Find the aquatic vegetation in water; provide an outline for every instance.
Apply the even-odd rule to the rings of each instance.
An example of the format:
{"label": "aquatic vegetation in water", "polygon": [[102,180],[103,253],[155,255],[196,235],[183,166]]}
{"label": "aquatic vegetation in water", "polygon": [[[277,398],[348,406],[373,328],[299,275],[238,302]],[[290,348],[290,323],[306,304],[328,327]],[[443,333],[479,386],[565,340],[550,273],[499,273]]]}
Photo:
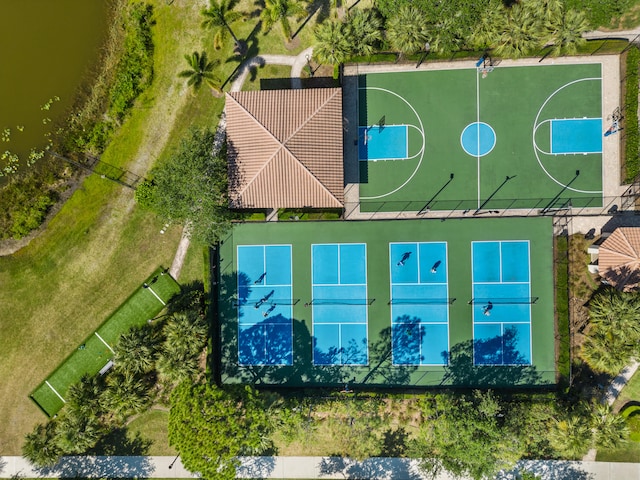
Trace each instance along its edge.
{"label": "aquatic vegetation in water", "polygon": [[0,139],[4,142],[10,142],[11,133],[11,129],[9,128],[5,128],[0,136]]}
{"label": "aquatic vegetation in water", "polygon": [[3,176],[15,173],[18,169],[19,163],[19,159],[18,155],[7,150],[0,156],[0,160],[7,162],[1,171],[0,169],[0,176]]}
{"label": "aquatic vegetation in water", "polygon": [[54,102],[60,101],[60,99],[58,96],[54,96],[54,97],[49,99],[47,102],[40,107],[41,111],[49,111]]}

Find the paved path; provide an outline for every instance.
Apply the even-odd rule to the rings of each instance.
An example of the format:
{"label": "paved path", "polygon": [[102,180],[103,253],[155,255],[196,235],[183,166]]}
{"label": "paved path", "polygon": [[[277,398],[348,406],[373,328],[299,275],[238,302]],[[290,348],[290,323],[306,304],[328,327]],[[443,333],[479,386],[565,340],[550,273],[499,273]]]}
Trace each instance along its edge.
{"label": "paved path", "polygon": [[[397,458],[372,458],[362,462],[338,457],[244,457],[237,478],[294,479],[361,479],[384,480],[425,480],[429,478],[419,472],[416,460]],[[56,467],[49,469],[33,469],[28,462],[21,457],[0,457],[0,478],[196,478],[184,468],[178,458],[162,456],[134,457],[64,457]],[[520,462],[519,467],[535,473],[545,480],[621,480],[640,479],[640,464],[595,462],[536,461]],[[515,475],[510,472],[497,477],[503,480],[515,480]],[[433,480],[453,480],[452,476],[443,473]]]}

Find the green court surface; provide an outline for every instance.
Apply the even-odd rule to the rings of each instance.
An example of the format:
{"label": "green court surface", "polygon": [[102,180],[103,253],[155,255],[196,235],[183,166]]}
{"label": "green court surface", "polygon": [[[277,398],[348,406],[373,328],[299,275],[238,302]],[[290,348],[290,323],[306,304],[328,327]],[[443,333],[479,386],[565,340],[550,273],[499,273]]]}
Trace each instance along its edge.
{"label": "green court surface", "polygon": [[[237,225],[220,246],[218,323],[215,330],[220,332],[215,371],[223,383],[244,383],[286,386],[325,386],[336,388],[384,387],[481,386],[512,386],[529,387],[555,384],[554,304],[552,223],[550,217],[528,218],[472,218],[449,220],[392,220],[337,222],[276,222]],[[482,305],[470,304],[474,291],[473,248],[473,242],[509,243],[513,239],[529,245],[530,262],[523,270],[530,279],[530,296],[538,298],[530,306],[530,339],[526,341],[530,354],[529,362],[506,362],[500,366],[476,360],[478,340],[474,339],[474,322],[498,321],[501,305],[495,306],[493,317],[478,315]],[[320,339],[314,337],[314,316],[317,311],[312,270],[324,267],[313,262],[313,253],[319,244],[366,244],[366,302],[359,302],[357,309],[366,303],[367,345],[366,361],[361,365],[321,365],[316,361],[318,345],[327,340],[325,335]],[[428,247],[446,242],[446,258],[442,258],[438,274],[423,268],[421,276],[425,278],[446,277],[449,303],[437,306],[439,313],[432,318],[419,314],[434,306],[407,303],[400,306],[405,314],[422,316],[422,321],[447,322],[448,329],[444,342],[448,349],[442,353],[440,364],[425,362],[398,362],[392,359],[396,350],[392,322],[398,322],[390,301],[393,294],[392,281],[400,266],[392,245],[411,242]],[[281,304],[282,296],[277,300],[280,311],[292,311],[292,320],[280,314],[278,342],[269,337],[270,327],[260,326],[262,309],[269,304],[261,302],[253,308],[255,300],[263,295],[265,287],[259,274],[271,275],[278,267],[267,259],[264,267],[261,259],[255,267],[246,261],[246,246],[290,246],[291,258],[282,269],[292,285],[291,310]],[[240,362],[240,353],[279,348],[293,352],[291,364]],[[254,337],[248,337],[245,328],[251,316],[258,316]],[[243,271],[238,273],[239,246],[245,259]],[[255,343],[239,345],[239,325],[244,339],[252,338]],[[340,315],[345,305],[336,305],[335,313]],[[408,262],[401,273],[410,271]],[[354,264],[338,260],[342,266]],[[353,274],[342,269],[340,275]],[[441,316],[443,308],[449,311]],[[254,357],[264,359],[270,355]]]}
{"label": "green court surface", "polygon": [[[367,74],[359,76],[358,114],[360,126],[378,129],[394,125],[408,125],[408,158],[401,160],[377,160],[386,156],[374,145],[376,138],[370,138],[372,155],[367,161],[360,152],[360,198],[362,211],[418,211],[426,206],[432,210],[461,210],[521,208],[551,209],[572,206],[602,206],[602,137],[608,127],[606,118],[602,118],[602,68],[600,63],[588,64],[525,66],[498,66],[484,78],[476,68]],[[591,131],[585,130],[579,121],[557,122],[557,120],[591,120]],[[473,128],[473,124],[487,124],[485,133]],[[363,140],[362,133],[359,140],[361,153]]]}
{"label": "green court surface", "polygon": [[159,268],[114,312],[107,319],[98,329],[86,338],[84,342],[59,365],[54,372],[33,391],[30,396],[39,407],[49,416],[55,415],[64,405],[64,398],[70,386],[78,381],[85,375],[95,375],[112,359],[113,353],[112,349],[120,336],[132,327],[144,325],[149,319],[154,317],[163,310],[167,301],[174,295],[180,291],[180,287],[170,275]]}

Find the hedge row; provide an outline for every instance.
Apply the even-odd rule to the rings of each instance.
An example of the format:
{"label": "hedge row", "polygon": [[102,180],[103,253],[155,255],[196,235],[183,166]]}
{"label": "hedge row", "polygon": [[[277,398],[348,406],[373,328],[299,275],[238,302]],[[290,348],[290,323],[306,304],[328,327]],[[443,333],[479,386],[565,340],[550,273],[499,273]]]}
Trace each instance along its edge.
{"label": "hedge row", "polygon": [[625,178],[626,182],[631,183],[640,173],[640,144],[638,122],[638,106],[639,82],[640,50],[635,46],[628,50],[626,65],[625,108]]}

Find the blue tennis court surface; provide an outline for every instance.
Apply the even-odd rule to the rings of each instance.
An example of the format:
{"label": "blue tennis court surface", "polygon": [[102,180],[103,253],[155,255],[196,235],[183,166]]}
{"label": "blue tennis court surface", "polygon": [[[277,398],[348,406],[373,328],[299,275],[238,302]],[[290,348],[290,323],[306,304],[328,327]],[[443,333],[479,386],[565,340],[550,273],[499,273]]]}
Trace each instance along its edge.
{"label": "blue tennis court surface", "polygon": [[312,304],[314,353],[314,365],[368,365],[367,318],[367,307],[366,244],[313,244],[312,249]]}
{"label": "blue tennis court surface", "polygon": [[270,245],[248,246],[242,245],[237,247],[238,277],[238,349],[239,365],[292,365],[293,361],[292,278],[291,245]]}
{"label": "blue tennis court surface", "polygon": [[444,365],[448,363],[447,353],[449,349],[449,318],[447,258],[447,242],[425,242],[421,243],[390,243],[391,304],[392,348],[393,365]]}
{"label": "blue tennis court surface", "polygon": [[551,154],[557,154],[602,153],[602,118],[586,118],[584,119],[555,119],[551,121]]}
{"label": "blue tennis court surface", "polygon": [[474,342],[474,365],[528,365],[532,363],[531,354],[531,303],[530,266],[530,246],[528,241],[493,241],[489,242],[472,242],[473,310]]}
{"label": "blue tennis court surface", "polygon": [[387,160],[404,159],[408,158],[408,127],[405,125],[390,125],[382,127],[377,126],[365,127],[359,127],[359,160]]}

